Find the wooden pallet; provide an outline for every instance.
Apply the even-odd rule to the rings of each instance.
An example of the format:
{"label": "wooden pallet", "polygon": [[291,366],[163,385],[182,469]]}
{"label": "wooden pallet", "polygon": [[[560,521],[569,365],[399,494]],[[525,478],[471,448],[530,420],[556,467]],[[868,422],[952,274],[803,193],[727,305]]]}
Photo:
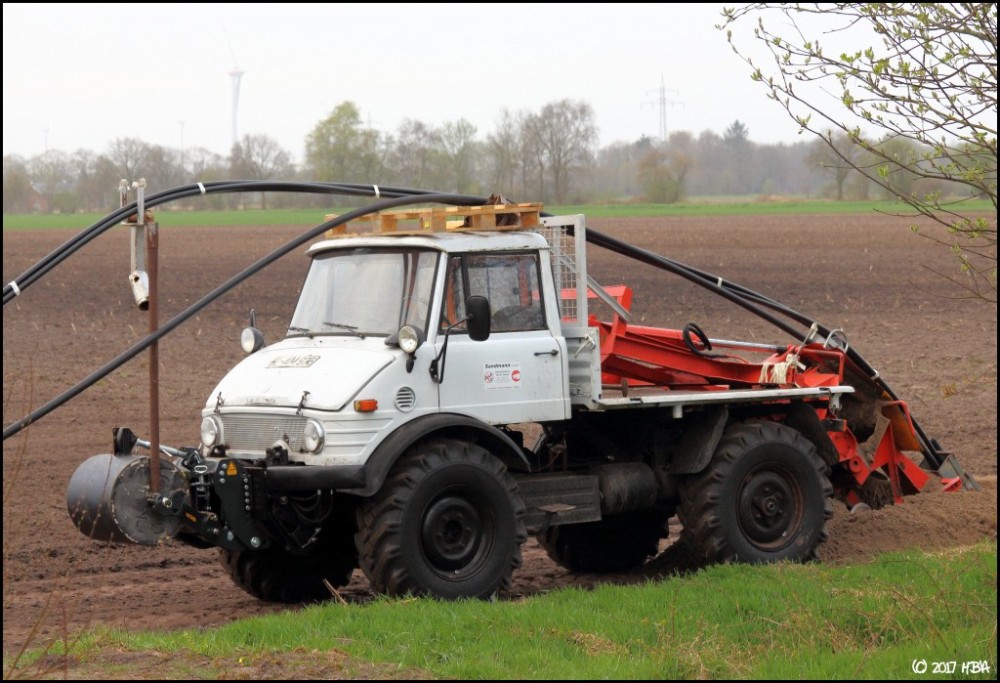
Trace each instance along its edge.
{"label": "wooden pallet", "polygon": [[[521,230],[539,226],[543,203],[520,203],[495,205],[434,207],[374,213],[328,230],[325,235],[329,237],[351,234],[424,234],[430,232],[440,232],[466,230]],[[326,220],[336,219],[336,214],[326,215]]]}

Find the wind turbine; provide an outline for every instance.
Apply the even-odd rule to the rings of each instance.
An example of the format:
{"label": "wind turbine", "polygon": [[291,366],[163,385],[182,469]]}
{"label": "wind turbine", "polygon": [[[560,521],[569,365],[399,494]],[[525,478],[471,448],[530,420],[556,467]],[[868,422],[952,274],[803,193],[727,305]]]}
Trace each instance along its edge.
{"label": "wind turbine", "polygon": [[237,65],[228,73],[232,80],[232,146],[236,145],[238,141],[238,127],[237,123],[239,95],[241,79],[245,72]]}
{"label": "wind turbine", "polygon": [[238,140],[238,108],[241,79],[245,72],[240,68],[230,39],[226,31],[227,42],[233,59],[234,67],[229,73],[232,83],[232,116],[231,129],[232,135],[231,148],[237,144]]}

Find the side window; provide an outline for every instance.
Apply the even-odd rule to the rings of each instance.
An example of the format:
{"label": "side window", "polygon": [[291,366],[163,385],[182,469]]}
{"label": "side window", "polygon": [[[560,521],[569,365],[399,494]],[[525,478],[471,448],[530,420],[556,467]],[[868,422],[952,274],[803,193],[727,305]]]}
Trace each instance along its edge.
{"label": "side window", "polygon": [[[443,310],[442,328],[464,317],[466,295],[482,295],[490,301],[492,315],[492,332],[503,332],[545,329],[545,319],[540,296],[541,292],[537,254],[470,254],[450,258],[448,273],[448,282]],[[455,328],[456,332],[465,329],[463,325]]]}
{"label": "side window", "polygon": [[[465,311],[466,289],[464,272],[462,266],[462,256],[453,256],[449,258],[445,291],[445,299],[442,309],[442,318],[440,322],[440,330],[443,330],[463,319],[466,315]],[[463,322],[455,326],[454,331],[463,331],[467,328]]]}

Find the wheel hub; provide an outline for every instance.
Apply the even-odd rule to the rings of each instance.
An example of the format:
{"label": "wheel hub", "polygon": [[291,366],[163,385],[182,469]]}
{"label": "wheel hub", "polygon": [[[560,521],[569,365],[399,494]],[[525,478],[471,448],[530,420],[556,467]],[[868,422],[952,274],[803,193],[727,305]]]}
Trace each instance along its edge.
{"label": "wheel hub", "polygon": [[421,535],[424,552],[436,570],[457,573],[470,567],[482,553],[484,545],[484,535],[487,530],[482,516],[477,508],[467,499],[461,496],[449,495],[436,500],[428,509],[423,520]]}
{"label": "wheel hub", "polygon": [[771,550],[781,548],[793,540],[802,522],[802,492],[797,482],[789,473],[761,466],[749,473],[740,486],[737,512],[740,525],[748,540],[760,548]]}

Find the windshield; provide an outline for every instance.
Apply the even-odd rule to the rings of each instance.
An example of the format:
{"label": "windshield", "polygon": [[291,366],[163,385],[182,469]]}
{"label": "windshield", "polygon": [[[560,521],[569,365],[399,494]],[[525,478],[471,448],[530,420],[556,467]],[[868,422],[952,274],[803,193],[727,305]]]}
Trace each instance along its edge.
{"label": "windshield", "polygon": [[324,334],[345,335],[389,335],[397,332],[402,325],[411,324],[427,330],[438,252],[429,250],[356,248],[351,250],[338,250],[316,256],[307,275],[300,298],[288,330],[288,336]]}

